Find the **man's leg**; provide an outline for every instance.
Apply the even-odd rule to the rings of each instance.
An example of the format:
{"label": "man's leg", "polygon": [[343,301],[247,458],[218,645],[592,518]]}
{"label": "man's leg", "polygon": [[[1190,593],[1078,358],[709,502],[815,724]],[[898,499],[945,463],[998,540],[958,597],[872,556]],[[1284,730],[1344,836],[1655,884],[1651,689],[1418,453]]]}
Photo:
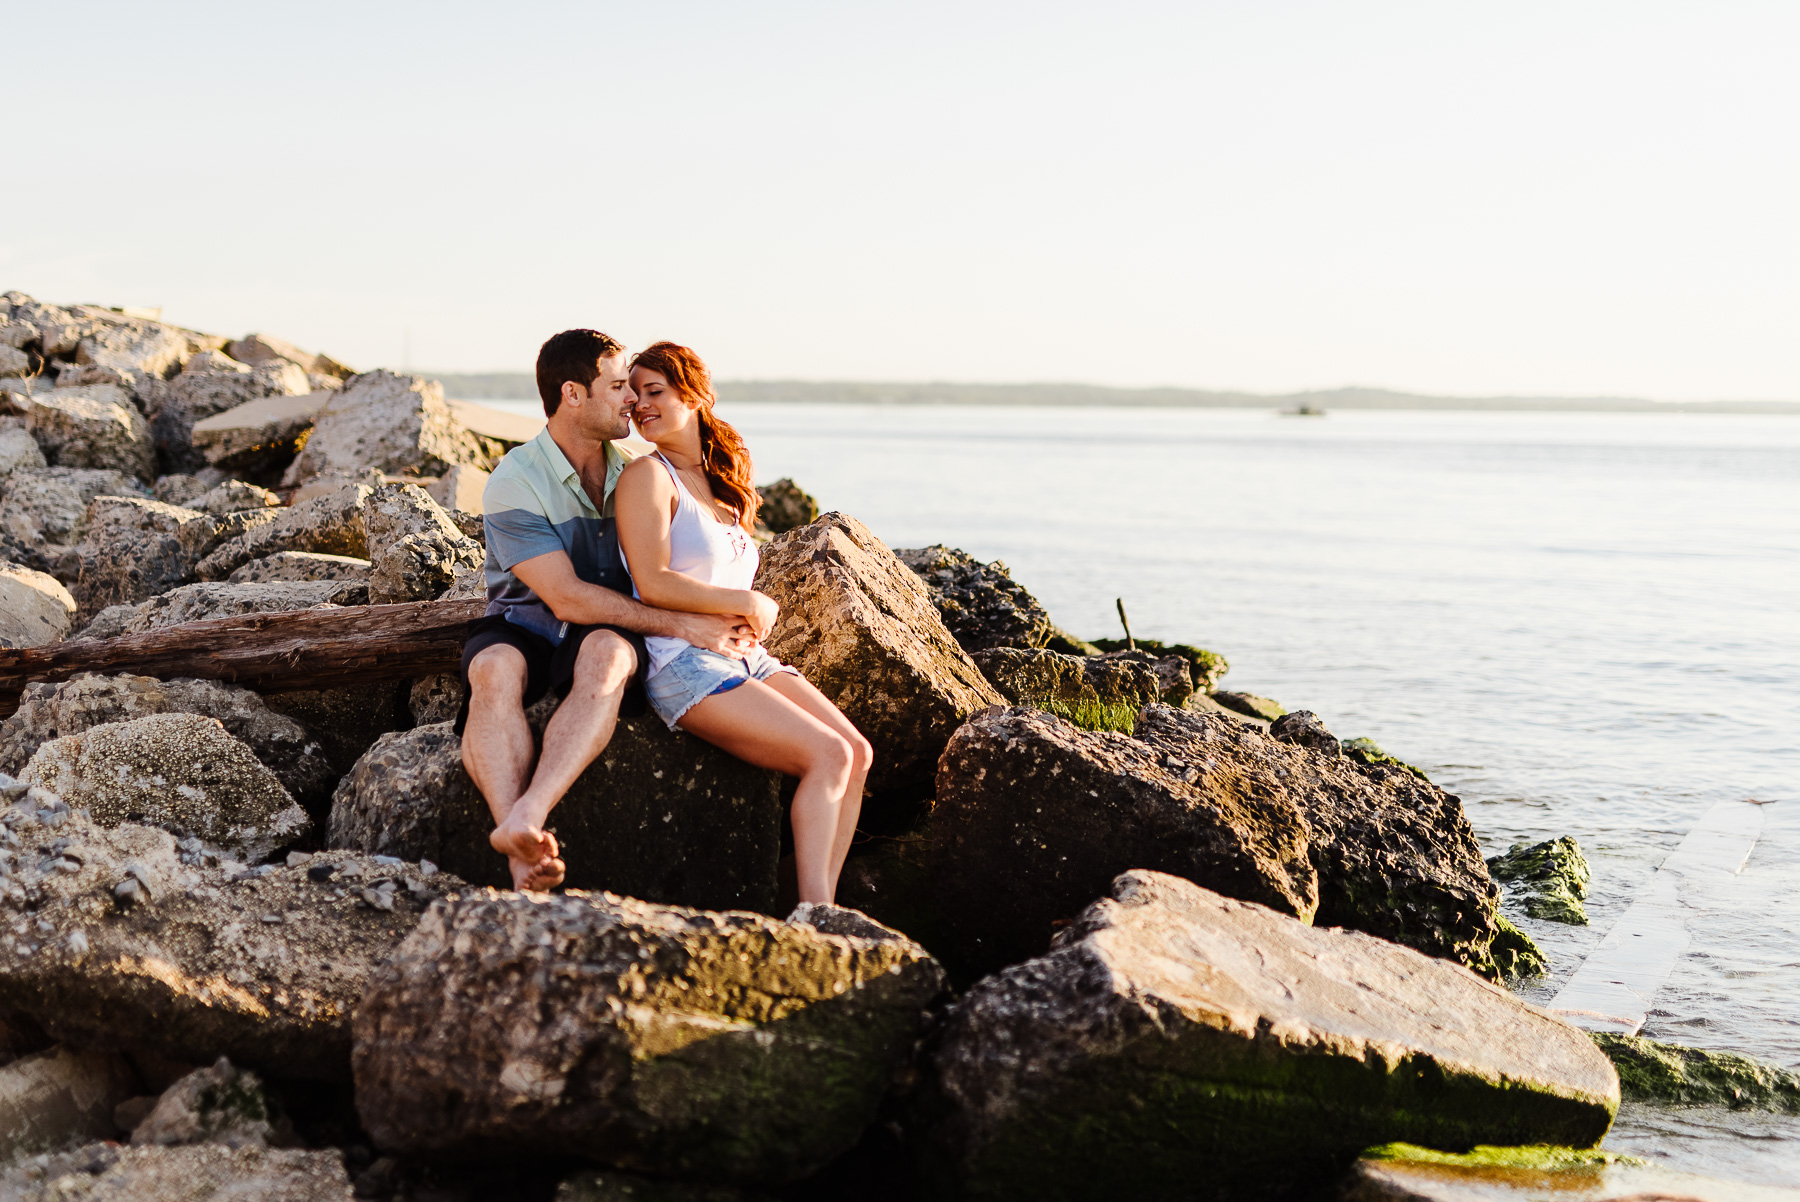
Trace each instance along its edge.
{"label": "man's leg", "polygon": [[[516,647],[501,642],[481,650],[468,666],[469,709],[462,746],[464,766],[489,806],[497,826],[505,823],[529,780],[536,747],[522,705],[529,675],[525,655]],[[533,876],[553,875],[560,880],[561,864],[554,864],[554,846],[508,855],[515,887],[524,888]]]}
{"label": "man's leg", "polygon": [[532,874],[529,888],[548,889],[562,882],[564,866],[556,857],[555,838],[543,830],[549,814],[579,776],[605,748],[613,734],[622,696],[636,666],[635,652],[629,643],[611,630],[597,630],[585,637],[576,657],[571,688],[545,730],[542,753],[529,783],[492,834],[491,843],[514,861],[534,855],[550,857],[550,864]]}

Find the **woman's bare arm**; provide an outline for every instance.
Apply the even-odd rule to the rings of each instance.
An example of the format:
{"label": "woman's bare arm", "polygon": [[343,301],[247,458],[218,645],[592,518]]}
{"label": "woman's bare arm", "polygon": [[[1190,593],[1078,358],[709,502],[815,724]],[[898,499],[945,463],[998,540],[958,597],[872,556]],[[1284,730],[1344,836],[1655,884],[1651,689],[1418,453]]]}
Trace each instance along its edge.
{"label": "woman's bare arm", "polygon": [[615,487],[615,508],[619,538],[639,596],[646,604],[662,609],[702,614],[743,615],[759,638],[766,637],[777,610],[773,600],[753,590],[728,589],[706,584],[671,568],[670,528],[678,501],[674,485],[667,471],[647,456],[626,466]]}

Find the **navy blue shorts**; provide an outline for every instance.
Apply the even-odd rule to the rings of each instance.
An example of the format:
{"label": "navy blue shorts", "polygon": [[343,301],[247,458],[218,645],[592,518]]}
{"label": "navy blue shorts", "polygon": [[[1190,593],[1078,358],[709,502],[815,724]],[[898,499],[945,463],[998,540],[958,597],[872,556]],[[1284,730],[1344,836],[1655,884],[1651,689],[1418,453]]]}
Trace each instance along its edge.
{"label": "navy blue shorts", "polygon": [[643,686],[644,672],[650,660],[641,634],[609,625],[572,626],[560,644],[553,644],[547,639],[508,620],[502,615],[489,615],[472,622],[463,650],[461,668],[464,696],[453,730],[460,737],[464,732],[469,710],[468,667],[475,656],[490,646],[505,644],[519,649],[527,664],[527,682],[522,704],[528,708],[554,690],[560,697],[571,687],[577,654],[586,637],[600,631],[610,631],[627,640],[637,660],[621,702],[620,717],[642,715],[648,708]]}

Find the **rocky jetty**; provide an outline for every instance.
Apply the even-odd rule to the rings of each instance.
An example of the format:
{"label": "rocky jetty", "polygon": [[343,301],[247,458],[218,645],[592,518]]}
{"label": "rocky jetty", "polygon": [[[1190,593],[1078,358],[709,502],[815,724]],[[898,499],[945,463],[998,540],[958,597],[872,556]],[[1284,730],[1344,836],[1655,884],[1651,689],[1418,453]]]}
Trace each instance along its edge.
{"label": "rocky jetty", "polygon": [[[0,296],[0,1198],[591,1199],[1328,1197],[1370,1145],[1594,1145],[1617,1107],[1619,1077],[1592,1040],[1490,982],[1542,968],[1542,958],[1497,909],[1499,875],[1521,896],[1559,882],[1579,900],[1574,860],[1548,844],[1484,864],[1460,802],[1368,739],[1340,740],[1319,715],[1220,687],[1224,658],[1188,643],[1084,641],[1062,631],[1007,567],[944,545],[893,552],[851,515],[826,512],[790,479],[763,486],[761,587],[782,605],[768,646],[840,706],[876,748],[859,834],[833,906],[792,906],[783,781],[648,716],[629,717],[551,817],[570,869],[561,894],[512,894],[454,733],[462,633],[483,608],[481,485],[520,424],[445,397],[434,381],[349,367],[266,334],[222,338],[95,306]],[[1787,1079],[1636,1042],[1607,1048],[1629,1084],[1696,1101],[1785,1106]],[[552,695],[527,714],[538,738],[560,702]]]}

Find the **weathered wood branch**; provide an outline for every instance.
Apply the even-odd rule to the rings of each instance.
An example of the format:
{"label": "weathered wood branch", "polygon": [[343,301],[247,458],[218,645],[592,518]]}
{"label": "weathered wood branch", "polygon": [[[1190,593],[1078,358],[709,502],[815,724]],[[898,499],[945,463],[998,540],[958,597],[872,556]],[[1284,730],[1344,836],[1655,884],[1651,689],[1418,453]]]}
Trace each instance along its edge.
{"label": "weathered wood branch", "polygon": [[0,718],[13,713],[28,682],[62,681],[84,672],[137,674],[161,678],[190,677],[209,678],[267,691],[320,688],[421,676],[457,669],[468,625],[485,611],[485,600],[470,599],[249,614],[203,620],[105,640],[83,640],[30,649],[0,649]]}

